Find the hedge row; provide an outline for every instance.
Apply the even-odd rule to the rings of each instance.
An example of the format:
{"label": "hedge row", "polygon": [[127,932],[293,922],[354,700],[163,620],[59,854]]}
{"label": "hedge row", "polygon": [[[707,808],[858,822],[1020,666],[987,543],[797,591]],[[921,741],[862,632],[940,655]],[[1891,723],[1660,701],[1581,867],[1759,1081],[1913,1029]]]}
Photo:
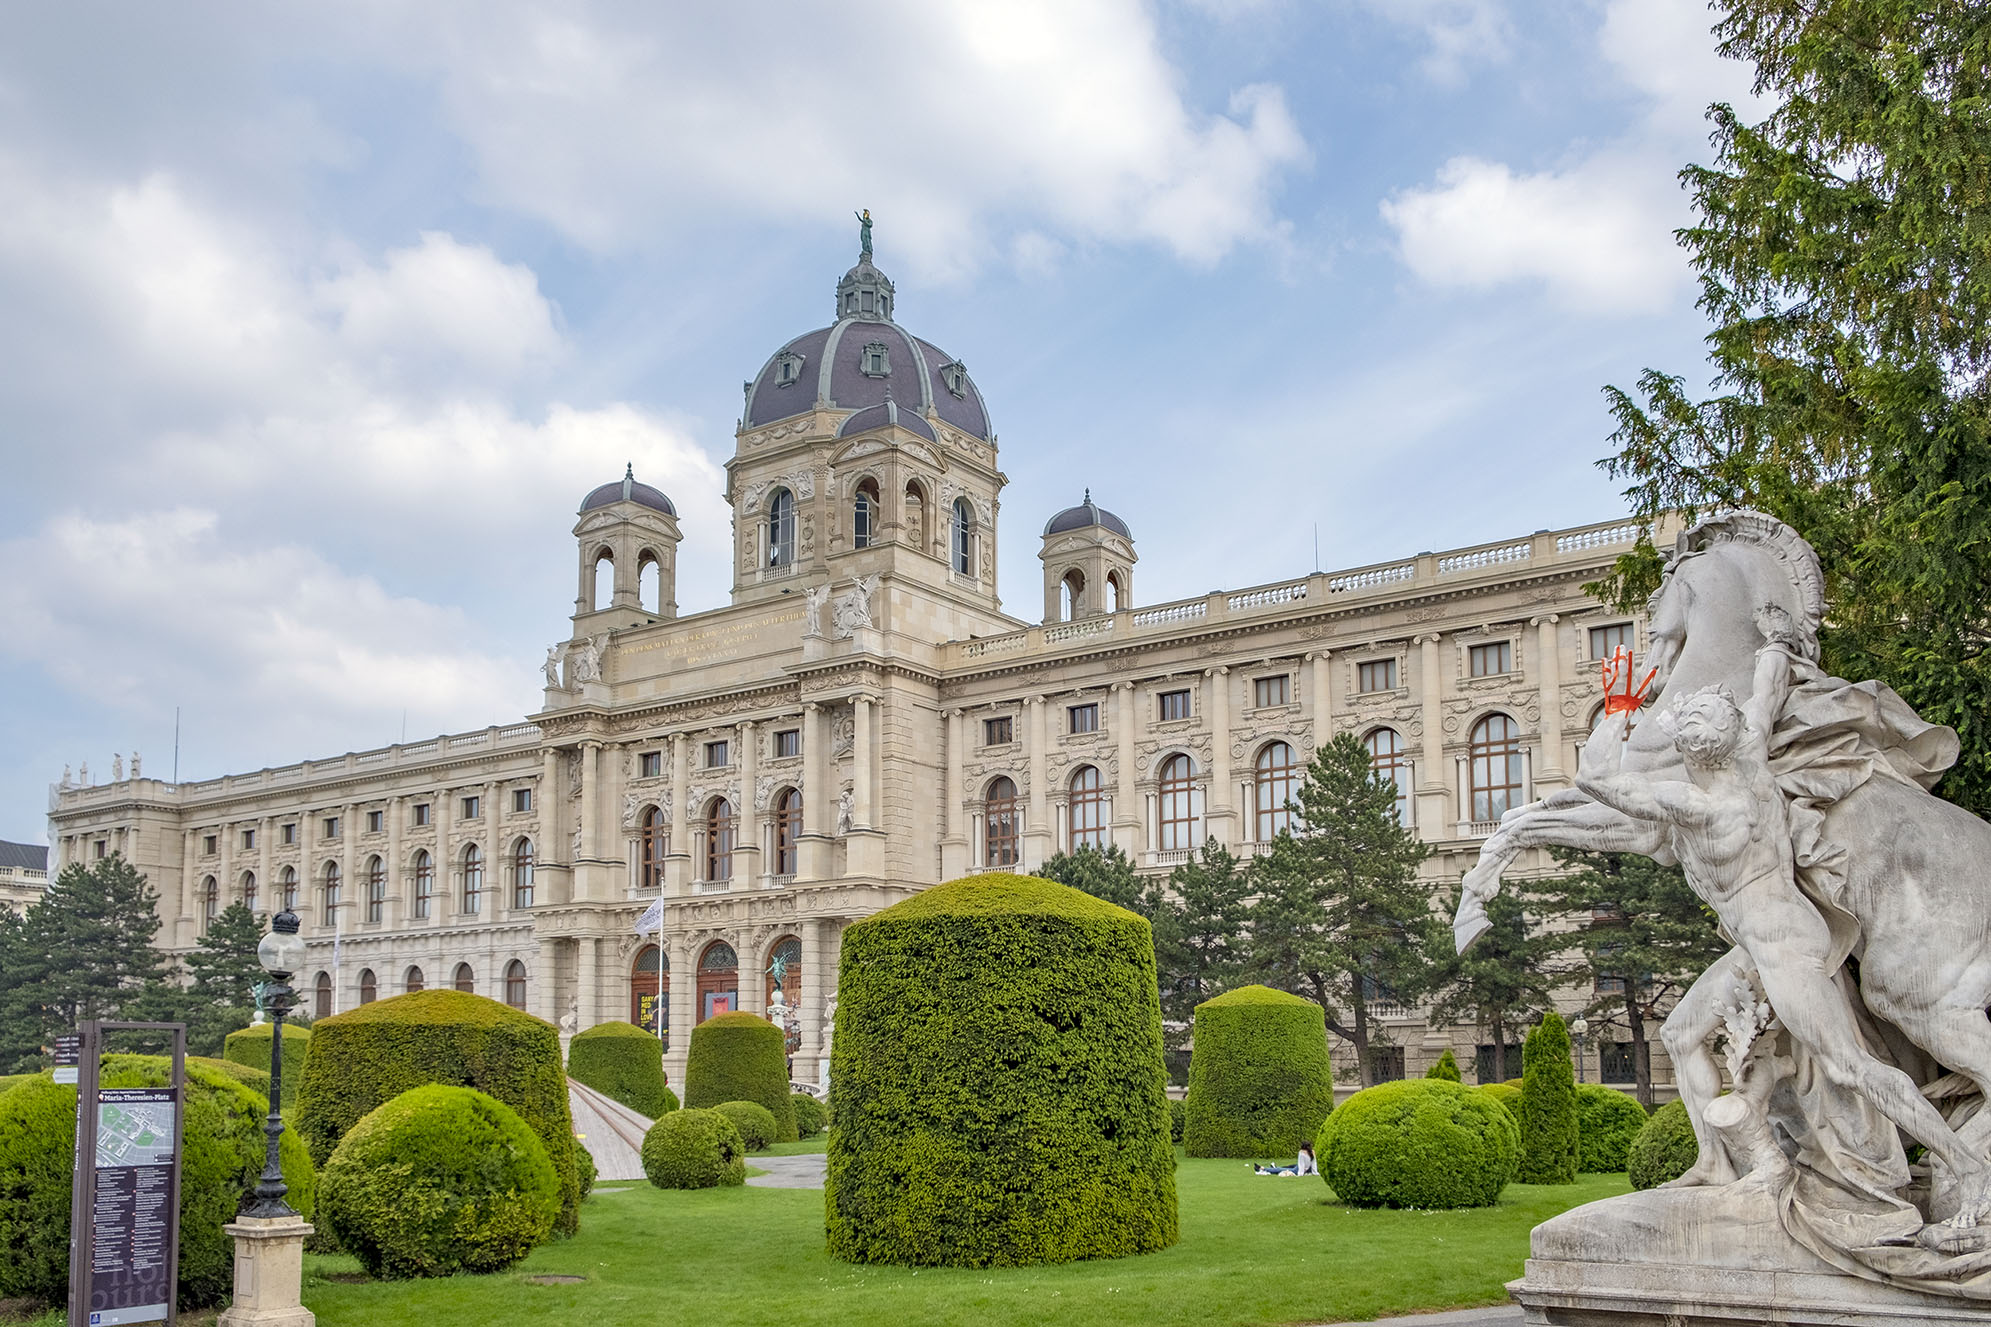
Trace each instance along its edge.
{"label": "hedge row", "polygon": [[1186,1153],[1193,1157],[1284,1157],[1296,1153],[1301,1142],[1309,1140],[1334,1103],[1324,1012],[1320,1004],[1260,985],[1251,985],[1220,995],[1195,1007],[1193,1047],[1182,1137]]}
{"label": "hedge row", "polygon": [[758,1015],[739,1012],[713,1016],[692,1029],[687,1056],[684,1101],[688,1108],[712,1108],[731,1101],[750,1101],[765,1107],[775,1117],[778,1142],[794,1141],[798,1136],[789,1082],[784,1031]]}
{"label": "hedge row", "polygon": [[628,1022],[610,1021],[595,1026],[573,1037],[568,1048],[567,1072],[572,1078],[654,1121],[676,1105],[662,1067],[662,1041],[653,1033]]}

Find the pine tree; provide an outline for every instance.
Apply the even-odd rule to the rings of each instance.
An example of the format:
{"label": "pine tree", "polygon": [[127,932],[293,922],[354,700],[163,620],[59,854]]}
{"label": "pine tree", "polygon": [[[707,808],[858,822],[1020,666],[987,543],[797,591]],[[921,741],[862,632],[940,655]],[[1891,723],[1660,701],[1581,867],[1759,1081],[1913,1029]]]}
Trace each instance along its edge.
{"label": "pine tree", "polygon": [[254,913],[239,901],[223,910],[184,960],[192,979],[188,995],[189,1051],[196,1054],[219,1055],[226,1035],[248,1024],[255,1010],[254,988],[267,978],[255,956],[265,929]]}
{"label": "pine tree", "polygon": [[[1506,1081],[1519,1066],[1509,1062],[1511,1038],[1552,1006],[1552,986],[1557,982],[1550,960],[1567,946],[1567,938],[1550,933],[1544,926],[1528,926],[1529,896],[1518,888],[1503,891],[1485,904],[1490,927],[1463,953],[1457,952],[1448,931],[1436,937],[1433,959],[1436,994],[1429,1014],[1434,1026],[1469,1021],[1490,1038],[1493,1048],[1493,1082]],[[1446,915],[1456,915],[1461,891],[1453,888]]]}
{"label": "pine tree", "polygon": [[1431,1079],[1440,1079],[1453,1082],[1462,1082],[1462,1075],[1453,1052],[1450,1048],[1445,1048],[1439,1060],[1426,1072],[1425,1077]]}
{"label": "pine tree", "polygon": [[1576,1179],[1580,1140],[1570,1037],[1561,1016],[1551,1009],[1528,1035],[1524,1047],[1524,1071],[1520,1117],[1523,1156],[1517,1178],[1525,1184],[1570,1184]]}
{"label": "pine tree", "polygon": [[1397,821],[1397,785],[1376,775],[1369,752],[1355,735],[1345,732],[1317,749],[1299,788],[1295,829],[1279,836],[1251,872],[1260,894],[1252,914],[1256,965],[1269,982],[1316,1000],[1325,1010],[1329,1028],[1353,1047],[1364,1087],[1375,1081],[1369,1048],[1376,1029],[1370,1006],[1379,1000],[1414,1002],[1429,987],[1435,918],[1417,869],[1431,849]]}
{"label": "pine tree", "polygon": [[1041,878],[1051,879],[1132,911],[1147,915],[1143,888],[1131,861],[1117,843],[1103,850],[1085,844],[1068,853],[1059,853],[1048,860],[1033,874]]}
{"label": "pine tree", "polygon": [[1250,875],[1215,838],[1208,839],[1197,858],[1176,866],[1164,889],[1150,889],[1145,908],[1153,924],[1164,1021],[1179,1027],[1175,1040],[1186,1037],[1197,1005],[1238,985],[1249,959],[1250,896],[1254,886]]}

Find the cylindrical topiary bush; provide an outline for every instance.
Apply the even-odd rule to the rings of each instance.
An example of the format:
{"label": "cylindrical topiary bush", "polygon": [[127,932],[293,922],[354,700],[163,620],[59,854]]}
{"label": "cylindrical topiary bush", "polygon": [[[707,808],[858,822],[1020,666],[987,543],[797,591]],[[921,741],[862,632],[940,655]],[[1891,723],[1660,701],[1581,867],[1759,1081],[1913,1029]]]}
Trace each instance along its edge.
{"label": "cylindrical topiary bush", "polygon": [[574,1134],[556,1028],[547,1022],[480,995],[441,989],[396,996],[316,1021],[297,1103],[296,1126],[316,1159],[328,1158],[346,1132],[368,1113],[414,1087],[438,1084],[475,1088],[501,1101],[520,1115],[539,1137],[560,1181],[561,1209],[555,1230],[568,1234],[577,1228],[579,1195]]}
{"label": "cylindrical topiary bush", "polygon": [[[221,1058],[268,1073],[271,1061],[272,1029],[271,1024],[259,1024],[230,1033],[225,1039]],[[302,1082],[303,1070],[309,1053],[311,1032],[309,1026],[286,1022],[283,1035],[282,1108],[287,1111],[293,1106]]]}
{"label": "cylindrical topiary bush", "polygon": [[1524,1044],[1521,1114],[1522,1158],[1518,1178],[1525,1183],[1558,1185],[1574,1183],[1579,1157],[1579,1131],[1571,1044],[1565,1022],[1552,1010],[1529,1033]]}
{"label": "cylindrical topiary bush", "polygon": [[822,1102],[810,1094],[797,1092],[791,1095],[797,1122],[798,1138],[810,1138],[822,1132],[826,1126],[826,1116]]}
{"label": "cylindrical topiary bush", "polygon": [[774,1141],[777,1125],[773,1115],[757,1102],[734,1101],[722,1103],[712,1109],[727,1117],[738,1129],[745,1147],[750,1152],[763,1150]]}
{"label": "cylindrical topiary bush", "polygon": [[1323,1008],[1317,1003],[1260,985],[1251,985],[1221,995],[1196,1006],[1183,1139],[1185,1151],[1191,1157],[1283,1157],[1294,1154],[1334,1103]]}
{"label": "cylindrical topiary bush", "polygon": [[[0,1297],[63,1303],[68,1288],[71,1185],[78,1092],[43,1072],[0,1095],[0,1267]],[[187,1065],[180,1183],[179,1298],[183,1308],[209,1306],[229,1294],[233,1283],[233,1240],[222,1227],[235,1219],[241,1200],[260,1176],[266,1153],[266,1100],[228,1075],[192,1061]],[[110,1055],[101,1060],[102,1088],[163,1087],[171,1082],[171,1060],[164,1056]],[[308,1217],[314,1212],[315,1175],[303,1144],[288,1130],[281,1141],[280,1160],[291,1206]]]}
{"label": "cylindrical topiary bush", "polygon": [[711,1108],[730,1101],[753,1101],[768,1109],[776,1121],[778,1142],[794,1141],[797,1135],[788,1076],[785,1033],[767,1020],[749,1013],[730,1013],[709,1018],[692,1029],[686,1061],[684,1103],[689,1108]]}
{"label": "cylindrical topiary bush", "polygon": [[432,1277],[497,1271],[515,1264],[551,1235],[560,1207],[560,1184],[542,1142],[517,1112],[487,1094],[463,1087],[434,1084],[411,1089],[372,1111],[345,1133],[322,1172],[319,1213],[341,1245],[373,1276],[388,1278]]}
{"label": "cylindrical topiary bush", "polygon": [[992,873],[938,886],[848,927],[843,936],[831,1070],[835,1099],[825,1196],[829,1252],[852,1262],[952,1266],[1026,1265],[1129,1255],[1167,1247],[1177,1241],[1177,1209],[1153,942],[1148,922],[1130,912],[1049,880]]}
{"label": "cylindrical topiary bush", "polygon": [[568,1051],[567,1071],[570,1077],[653,1120],[667,1112],[673,1102],[662,1066],[662,1042],[656,1035],[631,1023],[611,1021],[588,1029],[572,1038]]}
{"label": "cylindrical topiary bush", "polygon": [[745,1144],[736,1126],[725,1115],[714,1109],[687,1108],[669,1113],[657,1121],[646,1134],[640,1151],[645,1174],[653,1186],[666,1189],[692,1189],[743,1185],[745,1178]]}
{"label": "cylindrical topiary bush", "polygon": [[1586,1173],[1618,1172],[1627,1170],[1632,1143],[1648,1122],[1648,1115],[1635,1099],[1610,1087],[1594,1084],[1580,1084],[1575,1088],[1579,1122],[1579,1171]]}
{"label": "cylindrical topiary bush", "polygon": [[1698,1143],[1684,1104],[1677,1100],[1661,1107],[1652,1115],[1632,1142],[1628,1154],[1629,1179],[1633,1188],[1639,1190],[1654,1188],[1686,1173],[1698,1160]]}
{"label": "cylindrical topiary bush", "polygon": [[1461,1208],[1492,1205],[1515,1174],[1519,1157],[1519,1130],[1510,1114],[1481,1090],[1428,1077],[1385,1084],[1356,1093],[1330,1114],[1315,1147],[1322,1176],[1342,1201],[1358,1207]]}
{"label": "cylindrical topiary bush", "polygon": [[1456,1082],[1462,1081],[1462,1075],[1452,1049],[1446,1048],[1436,1063],[1427,1071],[1425,1077]]}

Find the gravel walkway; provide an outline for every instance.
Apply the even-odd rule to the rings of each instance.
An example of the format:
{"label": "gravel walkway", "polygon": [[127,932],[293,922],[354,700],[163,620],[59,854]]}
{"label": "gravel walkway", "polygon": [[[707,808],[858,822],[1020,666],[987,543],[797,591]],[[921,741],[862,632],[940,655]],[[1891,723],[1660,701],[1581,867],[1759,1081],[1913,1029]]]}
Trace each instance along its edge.
{"label": "gravel walkway", "polygon": [[824,1153],[785,1156],[748,1156],[747,1161],[749,1167],[769,1171],[766,1175],[750,1176],[745,1183],[752,1186],[797,1189],[819,1189],[824,1186],[827,1158]]}

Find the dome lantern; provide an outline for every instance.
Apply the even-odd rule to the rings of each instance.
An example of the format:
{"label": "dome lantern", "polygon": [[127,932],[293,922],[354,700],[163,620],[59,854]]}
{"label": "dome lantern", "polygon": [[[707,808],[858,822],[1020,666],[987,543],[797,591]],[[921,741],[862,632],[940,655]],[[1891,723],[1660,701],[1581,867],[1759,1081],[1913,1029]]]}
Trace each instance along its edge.
{"label": "dome lantern", "polygon": [[1067,621],[1122,611],[1132,607],[1132,570],[1137,558],[1129,525],[1117,515],[1095,504],[1088,488],[1081,503],[1056,513],[1045,525],[1040,559],[1044,564],[1045,623]]}

